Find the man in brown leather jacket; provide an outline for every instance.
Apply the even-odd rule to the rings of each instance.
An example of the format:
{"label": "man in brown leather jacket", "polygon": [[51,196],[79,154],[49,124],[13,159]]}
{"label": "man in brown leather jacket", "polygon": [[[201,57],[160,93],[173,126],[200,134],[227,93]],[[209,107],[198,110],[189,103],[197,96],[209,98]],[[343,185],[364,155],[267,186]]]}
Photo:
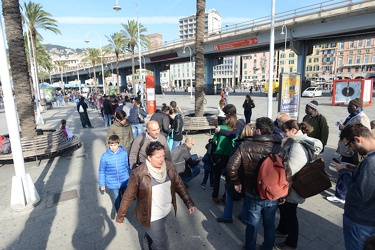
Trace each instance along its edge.
{"label": "man in brown leather jacket", "polygon": [[[269,250],[273,248],[275,240],[275,215],[278,205],[278,200],[271,201],[269,200],[261,200],[257,187],[257,177],[258,171],[263,161],[272,151],[274,143],[272,135],[273,131],[273,121],[266,117],[256,119],[253,141],[246,141],[240,145],[231,157],[227,165],[227,174],[230,180],[234,182],[236,191],[240,193],[244,184],[245,196],[244,202],[247,202],[248,216],[246,230],[246,238],[245,249],[256,249],[257,232],[261,217],[263,215],[264,239],[262,249]],[[286,152],[281,148],[278,154],[286,168],[287,180],[290,184],[292,176],[290,168],[288,165],[288,160]],[[240,178],[237,173],[240,166],[242,166],[244,175]],[[243,179],[242,185],[240,179]]]}

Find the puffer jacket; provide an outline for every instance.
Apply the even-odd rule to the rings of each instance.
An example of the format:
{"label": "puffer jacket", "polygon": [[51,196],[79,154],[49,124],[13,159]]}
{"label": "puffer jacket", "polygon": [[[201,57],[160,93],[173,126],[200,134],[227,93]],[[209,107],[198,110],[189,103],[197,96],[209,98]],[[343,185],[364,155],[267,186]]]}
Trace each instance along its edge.
{"label": "puffer jacket", "polygon": [[129,178],[129,172],[128,153],[124,150],[122,146],[119,146],[117,152],[112,152],[108,147],[106,152],[102,154],[100,161],[98,180],[99,187],[105,186],[110,189],[116,189],[127,185],[127,182]]}
{"label": "puffer jacket", "polygon": [[[288,153],[288,162],[292,172],[292,176],[298,173],[305,164],[311,160],[321,152],[323,148],[323,144],[320,140],[310,137],[303,133],[299,130],[296,134],[284,140],[283,145],[284,150]],[[289,193],[287,197],[286,196],[286,201],[290,203],[297,203],[301,204],[306,200],[300,196],[292,187]]]}
{"label": "puffer jacket", "polygon": [[[123,197],[120,207],[117,214],[116,221],[122,223],[127,212],[134,198],[137,197],[136,207],[135,208],[135,216],[140,224],[148,228],[150,227],[151,221],[152,190],[152,178],[147,169],[146,163],[142,163],[139,167],[132,171],[128,185]],[[195,206],[195,205],[187,191],[185,186],[182,181],[171,161],[166,161],[167,173],[171,182],[171,188],[172,202],[176,216],[177,209],[176,196],[176,191],[187,207],[189,209]]]}
{"label": "puffer jacket", "polygon": [[131,125],[135,125],[140,124],[138,116],[138,114],[140,114],[144,117],[148,116],[147,115],[147,113],[141,108],[136,107],[138,106],[134,106],[134,107],[130,109],[129,114],[128,118],[127,116],[127,120]]}
{"label": "puffer jacket", "polygon": [[116,120],[114,122],[108,129],[106,137],[106,147],[108,147],[108,140],[111,135],[118,135],[120,139],[120,143],[127,152],[129,153],[131,144],[134,138],[133,137],[132,128],[128,122],[126,122],[124,126]]}
{"label": "puffer jacket", "polygon": [[[260,167],[264,159],[266,159],[272,151],[273,146],[274,144],[273,140],[272,135],[254,135],[253,140],[241,143],[232,156],[231,156],[227,165],[227,174],[230,179],[236,185],[242,184],[244,187],[247,193],[260,196],[257,187],[257,175]],[[286,178],[289,183],[289,187],[291,186],[291,182],[292,178],[291,170],[288,164],[288,159],[286,151],[282,148],[278,154],[284,165],[286,170]],[[244,173],[243,183],[241,183],[237,172],[241,165]]]}

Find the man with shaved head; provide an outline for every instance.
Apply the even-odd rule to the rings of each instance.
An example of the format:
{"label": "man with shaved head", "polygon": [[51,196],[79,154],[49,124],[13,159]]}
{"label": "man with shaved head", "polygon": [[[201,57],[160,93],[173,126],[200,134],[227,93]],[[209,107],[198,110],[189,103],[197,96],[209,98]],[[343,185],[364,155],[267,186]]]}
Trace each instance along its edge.
{"label": "man with shaved head", "polygon": [[191,154],[190,152],[195,143],[194,138],[190,136],[186,138],[185,143],[173,149],[171,154],[172,156],[172,161],[176,169],[184,183],[187,189],[188,187],[187,183],[195,177],[200,173],[200,168],[196,166],[200,163],[200,159],[196,158],[197,159],[193,159]]}
{"label": "man with shaved head", "polygon": [[146,131],[135,138],[132,144],[129,155],[129,164],[132,169],[137,166],[137,158],[139,158],[138,164],[143,163],[146,158],[146,149],[148,145],[152,142],[158,141],[164,146],[165,150],[165,156],[166,160],[172,160],[171,155],[166,138],[166,137],[160,134],[160,127],[158,121],[149,121],[146,127]]}

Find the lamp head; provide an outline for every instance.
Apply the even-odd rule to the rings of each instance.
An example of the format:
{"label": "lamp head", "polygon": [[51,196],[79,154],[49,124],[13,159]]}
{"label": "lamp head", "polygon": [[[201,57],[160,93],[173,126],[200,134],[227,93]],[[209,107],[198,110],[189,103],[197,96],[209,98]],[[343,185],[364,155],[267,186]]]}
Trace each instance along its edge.
{"label": "lamp head", "polygon": [[84,42],[87,43],[91,42],[86,38]]}
{"label": "lamp head", "polygon": [[184,55],[186,52],[185,47],[183,50]]}
{"label": "lamp head", "polygon": [[283,35],[285,34],[283,30],[282,30],[280,34]]}
{"label": "lamp head", "polygon": [[112,8],[116,11],[120,11],[121,9],[121,8],[118,4],[114,4],[116,5]]}

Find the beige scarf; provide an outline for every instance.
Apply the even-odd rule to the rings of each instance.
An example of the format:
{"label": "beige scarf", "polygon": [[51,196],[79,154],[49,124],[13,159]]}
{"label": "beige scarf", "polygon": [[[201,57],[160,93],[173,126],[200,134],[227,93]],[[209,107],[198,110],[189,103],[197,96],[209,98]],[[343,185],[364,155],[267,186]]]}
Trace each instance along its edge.
{"label": "beige scarf", "polygon": [[165,182],[167,174],[166,167],[166,165],[165,160],[161,168],[157,168],[153,167],[149,161],[150,160],[146,160],[146,165],[150,174],[157,182],[161,183]]}

